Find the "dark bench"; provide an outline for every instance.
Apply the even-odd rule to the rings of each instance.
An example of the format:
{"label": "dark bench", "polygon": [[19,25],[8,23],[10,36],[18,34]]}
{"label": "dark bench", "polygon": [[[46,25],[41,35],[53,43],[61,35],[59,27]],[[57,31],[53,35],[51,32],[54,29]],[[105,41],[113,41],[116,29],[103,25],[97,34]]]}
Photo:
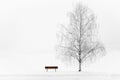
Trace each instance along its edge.
{"label": "dark bench", "polygon": [[57,68],[58,70],[58,66],[45,66],[46,71],[48,72],[48,69],[55,69],[55,73]]}

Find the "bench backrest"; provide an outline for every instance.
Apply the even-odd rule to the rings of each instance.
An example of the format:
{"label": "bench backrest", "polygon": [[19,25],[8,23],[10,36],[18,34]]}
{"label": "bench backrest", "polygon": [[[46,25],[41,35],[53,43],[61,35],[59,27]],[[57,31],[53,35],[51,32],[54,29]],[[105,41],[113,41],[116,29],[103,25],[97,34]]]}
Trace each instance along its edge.
{"label": "bench backrest", "polygon": [[45,66],[45,69],[58,69],[58,66]]}

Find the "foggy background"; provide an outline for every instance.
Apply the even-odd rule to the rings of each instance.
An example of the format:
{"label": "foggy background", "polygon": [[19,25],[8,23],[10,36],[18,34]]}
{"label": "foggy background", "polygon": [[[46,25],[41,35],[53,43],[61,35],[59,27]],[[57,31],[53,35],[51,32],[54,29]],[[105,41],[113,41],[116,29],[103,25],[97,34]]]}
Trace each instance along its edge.
{"label": "foggy background", "polygon": [[68,20],[67,13],[73,10],[77,2],[81,2],[93,10],[93,11],[97,17],[97,21],[99,26],[99,35],[100,39],[104,44],[106,48],[107,54],[106,56],[97,61],[93,63],[83,67],[83,71],[96,72],[103,72],[120,73],[120,42],[120,12],[119,7],[120,9],[120,1],[118,0],[85,0],[81,1],[77,0],[0,0],[0,74],[39,74],[45,72],[44,67],[46,65],[58,65],[59,67],[58,72],[73,71],[77,71],[77,65],[74,63],[70,65],[66,65],[56,58],[56,53],[55,49],[56,41],[56,37],[57,27],[61,24],[65,24]]}

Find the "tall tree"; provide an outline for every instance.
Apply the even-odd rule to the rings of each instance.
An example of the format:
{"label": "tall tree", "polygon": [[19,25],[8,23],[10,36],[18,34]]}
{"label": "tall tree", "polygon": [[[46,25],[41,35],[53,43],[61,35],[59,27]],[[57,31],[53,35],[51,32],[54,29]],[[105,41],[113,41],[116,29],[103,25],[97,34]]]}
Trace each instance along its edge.
{"label": "tall tree", "polygon": [[62,25],[61,24],[62,29],[60,33],[59,34],[59,38],[60,42],[59,42],[57,50],[60,52],[60,55],[63,55],[63,58],[68,59],[68,58],[71,59],[76,59],[78,61],[79,65],[79,70],[78,70],[80,73],[81,69],[81,65],[84,61],[91,60],[95,58],[100,57],[102,54],[102,57],[105,53],[105,49],[102,43],[98,40],[97,35],[98,30],[97,29],[96,18],[93,12],[87,7],[79,3],[80,4],[77,4],[74,10],[75,11],[70,12],[69,15],[69,20],[70,18],[69,24],[68,26]]}

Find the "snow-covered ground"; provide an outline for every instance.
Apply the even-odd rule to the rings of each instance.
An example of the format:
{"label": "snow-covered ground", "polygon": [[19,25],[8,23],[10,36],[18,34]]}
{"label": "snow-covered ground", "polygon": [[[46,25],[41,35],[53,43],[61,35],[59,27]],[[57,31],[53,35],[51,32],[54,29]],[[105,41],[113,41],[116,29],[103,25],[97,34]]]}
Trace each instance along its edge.
{"label": "snow-covered ground", "polygon": [[78,73],[80,72],[65,73],[60,72],[62,73],[59,72],[46,72],[46,73],[30,75],[31,74],[27,75],[0,75],[0,80],[120,80],[120,74],[116,74],[104,73],[98,73],[84,72]]}

